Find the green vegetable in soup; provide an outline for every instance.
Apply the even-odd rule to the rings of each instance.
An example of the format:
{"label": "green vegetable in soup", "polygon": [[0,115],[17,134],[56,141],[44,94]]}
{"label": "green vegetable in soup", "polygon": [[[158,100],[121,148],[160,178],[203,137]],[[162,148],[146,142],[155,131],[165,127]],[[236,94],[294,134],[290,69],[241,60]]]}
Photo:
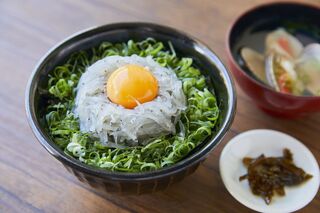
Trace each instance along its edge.
{"label": "green vegetable in soup", "polygon": [[[104,169],[115,171],[128,172],[137,172],[154,170],[169,166],[174,164],[186,157],[194,148],[214,133],[213,132],[218,120],[219,112],[215,95],[207,87],[205,78],[196,67],[193,66],[193,60],[190,58],[178,58],[172,45],[169,41],[169,46],[170,50],[166,50],[163,43],[150,38],[139,42],[135,42],[131,40],[126,43],[119,43],[113,44],[108,42],[104,42],[89,51],[82,51],[72,54],[65,64],[56,67],[50,74],[48,84],[48,91],[52,98],[49,102],[45,119],[47,124],[48,130],[53,141],[68,155],[79,160],[83,163]],[[177,125],[178,135],[169,135],[155,139],[146,146],[129,147],[124,149],[107,147],[102,145],[99,140],[86,133],[81,132],[79,126],[79,122],[72,112],[76,91],[75,89],[82,74],[85,72],[86,68],[98,60],[108,56],[116,55],[123,56],[129,56],[134,54],[144,57],[151,55],[161,66],[168,67],[174,70],[179,79],[183,82],[183,90],[187,99],[187,109],[181,116],[181,118]]]}

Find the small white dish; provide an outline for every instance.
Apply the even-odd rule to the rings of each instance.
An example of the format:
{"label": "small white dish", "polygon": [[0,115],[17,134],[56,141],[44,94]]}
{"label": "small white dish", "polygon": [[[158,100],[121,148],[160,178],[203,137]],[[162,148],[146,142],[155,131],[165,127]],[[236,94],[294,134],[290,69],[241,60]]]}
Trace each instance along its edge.
{"label": "small white dish", "polygon": [[[288,212],[292,212],[300,209],[307,205],[314,198],[318,191],[320,182],[319,167],[315,158],[308,148],[296,139],[286,134],[277,131],[271,130],[257,129],[259,130],[251,130],[240,134],[230,140],[223,150],[220,157],[220,172],[223,181],[228,191],[234,198],[247,207],[260,212],[271,212],[275,213],[279,212],[283,213]],[[301,168],[306,172],[314,176],[310,180],[295,187],[285,187],[286,196],[273,196],[271,204],[267,205],[261,197],[257,196],[252,193],[247,180],[239,181],[239,177],[247,173],[247,170],[242,162],[243,157],[258,157],[262,152],[266,156],[283,156],[282,152],[284,148],[288,148],[292,152],[295,165]]]}

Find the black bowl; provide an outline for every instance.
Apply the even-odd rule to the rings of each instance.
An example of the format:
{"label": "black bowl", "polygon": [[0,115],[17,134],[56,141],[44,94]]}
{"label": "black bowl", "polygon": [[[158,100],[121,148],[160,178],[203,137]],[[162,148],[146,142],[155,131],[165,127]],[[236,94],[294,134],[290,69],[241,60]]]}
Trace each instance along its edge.
{"label": "black bowl", "polygon": [[[138,194],[151,192],[164,189],[193,172],[209,153],[222,139],[230,127],[234,117],[236,104],[236,97],[233,83],[229,73],[216,55],[204,45],[198,41],[183,33],[171,28],[154,24],[146,23],[116,23],[102,26],[83,31],[68,38],[53,48],[43,57],[35,68],[32,74],[27,87],[25,103],[29,123],[35,135],[46,150],[63,164],[69,172],[73,173],[80,181],[88,183],[90,186],[101,189],[108,192],[115,192],[129,194]],[[100,169],[86,165],[77,160],[66,155],[50,138],[43,121],[45,107],[47,104],[47,98],[42,91],[46,89],[48,78],[48,73],[53,70],[55,66],[62,64],[71,53],[93,47],[104,41],[117,42],[124,42],[130,39],[137,40],[142,40],[148,37],[152,37],[165,43],[170,40],[180,56],[185,56],[192,57],[195,62],[212,83],[212,89],[214,89],[221,110],[220,121],[215,134],[199,146],[184,159],[172,166],[151,172],[131,173],[114,172]]]}

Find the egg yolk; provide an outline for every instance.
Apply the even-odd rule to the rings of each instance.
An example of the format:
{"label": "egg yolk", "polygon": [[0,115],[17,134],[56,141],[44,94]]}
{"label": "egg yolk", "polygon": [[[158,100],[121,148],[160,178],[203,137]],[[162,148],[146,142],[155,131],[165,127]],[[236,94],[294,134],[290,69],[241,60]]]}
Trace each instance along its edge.
{"label": "egg yolk", "polygon": [[140,103],[140,104],[151,101],[157,96],[158,92],[158,83],[156,79],[150,71],[143,67],[138,65],[129,64],[121,67],[114,71],[110,76],[107,81],[106,88],[106,93],[108,97],[113,103],[118,104],[126,108],[131,109],[135,107]]}

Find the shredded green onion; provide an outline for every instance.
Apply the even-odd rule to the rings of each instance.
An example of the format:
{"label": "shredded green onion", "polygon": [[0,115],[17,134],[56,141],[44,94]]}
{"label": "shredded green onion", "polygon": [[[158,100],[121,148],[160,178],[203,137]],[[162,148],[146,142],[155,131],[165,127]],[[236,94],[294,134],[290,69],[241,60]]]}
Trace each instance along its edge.
{"label": "shredded green onion", "polygon": [[[192,58],[178,58],[172,45],[169,41],[169,49],[167,50],[162,42],[159,42],[152,38],[149,38],[139,42],[135,42],[130,40],[126,43],[119,43],[113,44],[108,42],[104,42],[88,51],[82,51],[72,54],[63,66],[57,66],[49,76],[48,85],[48,91],[52,98],[48,103],[47,112],[45,118],[50,136],[55,143],[68,155],[81,161],[86,164],[108,170],[126,172],[137,172],[155,170],[172,165],[183,159],[198,145],[211,135],[217,123],[219,115],[219,111],[215,95],[207,88],[205,77],[201,75],[200,70],[193,66],[193,62]],[[80,77],[85,72],[86,68],[98,60],[108,56],[116,55],[123,56],[129,56],[135,54],[143,57],[150,56],[162,66],[170,68],[174,70],[179,79],[183,82],[183,90],[187,99],[187,109],[181,116],[180,125],[176,125],[182,134],[164,136],[156,139],[146,146],[130,147],[122,149],[103,146],[98,139],[80,131],[78,119],[74,115],[72,111],[76,94],[76,87]]]}

